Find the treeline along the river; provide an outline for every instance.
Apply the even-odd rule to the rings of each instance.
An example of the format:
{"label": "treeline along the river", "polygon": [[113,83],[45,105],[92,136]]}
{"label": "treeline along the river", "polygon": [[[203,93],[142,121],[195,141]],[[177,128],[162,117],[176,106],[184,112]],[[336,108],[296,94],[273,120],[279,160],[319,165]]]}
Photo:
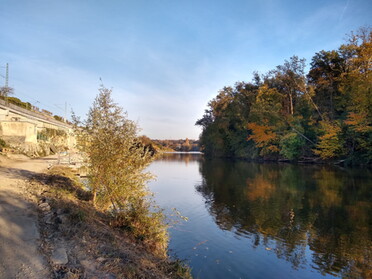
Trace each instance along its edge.
{"label": "treeline along the river", "polygon": [[195,123],[203,128],[200,140],[204,153],[208,156],[274,160],[284,159],[291,160],[330,160],[347,164],[372,164],[372,28],[361,28],[358,32],[352,33],[347,41],[336,50],[318,52],[312,58],[308,73],[305,72],[305,60],[294,56],[266,74],[255,73],[253,82],[238,82],[232,87],[224,87],[214,99],[210,101],[204,115]]}

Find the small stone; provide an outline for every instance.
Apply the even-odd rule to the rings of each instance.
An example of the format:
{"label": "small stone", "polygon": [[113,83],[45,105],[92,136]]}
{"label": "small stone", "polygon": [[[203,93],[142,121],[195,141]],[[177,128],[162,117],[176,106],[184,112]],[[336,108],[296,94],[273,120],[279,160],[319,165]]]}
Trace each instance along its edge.
{"label": "small stone", "polygon": [[106,259],[103,257],[99,257],[95,260],[100,263],[101,263],[105,261]]}
{"label": "small stone", "polygon": [[58,248],[52,253],[51,260],[53,264],[58,265],[63,265],[68,263],[68,259],[66,249],[64,248]]}
{"label": "small stone", "polygon": [[39,207],[42,211],[47,212],[45,211],[50,211],[50,209],[51,209],[49,204],[45,202],[40,204],[39,203]]}
{"label": "small stone", "polygon": [[39,206],[41,208],[47,207],[50,205],[46,202],[42,202],[44,203],[40,203]]}
{"label": "small stone", "polygon": [[88,260],[83,260],[80,262],[82,266],[83,266],[85,270],[87,270],[91,272],[94,272],[96,270],[96,266],[95,263]]}

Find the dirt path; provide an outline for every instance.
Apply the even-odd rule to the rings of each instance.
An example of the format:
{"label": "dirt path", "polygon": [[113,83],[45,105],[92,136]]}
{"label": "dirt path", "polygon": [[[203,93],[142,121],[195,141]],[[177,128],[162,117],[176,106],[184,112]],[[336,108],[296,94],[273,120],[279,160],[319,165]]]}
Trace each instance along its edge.
{"label": "dirt path", "polygon": [[44,256],[38,250],[40,237],[39,233],[36,209],[35,205],[26,199],[24,193],[25,180],[37,173],[41,172],[46,169],[53,159],[52,157],[41,159],[18,158],[10,160],[2,157],[0,160],[0,278],[25,278],[29,279],[44,278],[51,278],[50,267]]}

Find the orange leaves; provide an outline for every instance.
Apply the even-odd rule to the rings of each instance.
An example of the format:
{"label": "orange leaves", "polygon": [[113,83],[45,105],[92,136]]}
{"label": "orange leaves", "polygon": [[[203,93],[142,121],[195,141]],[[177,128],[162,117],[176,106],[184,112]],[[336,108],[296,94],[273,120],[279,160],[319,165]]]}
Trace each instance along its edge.
{"label": "orange leaves", "polygon": [[272,153],[279,152],[279,149],[276,144],[278,142],[279,138],[277,134],[273,131],[274,127],[272,126],[259,125],[255,123],[248,123],[247,126],[252,132],[253,133],[249,136],[248,136],[247,140],[252,140],[256,143],[257,147],[261,147],[265,154],[265,150],[268,153]]}

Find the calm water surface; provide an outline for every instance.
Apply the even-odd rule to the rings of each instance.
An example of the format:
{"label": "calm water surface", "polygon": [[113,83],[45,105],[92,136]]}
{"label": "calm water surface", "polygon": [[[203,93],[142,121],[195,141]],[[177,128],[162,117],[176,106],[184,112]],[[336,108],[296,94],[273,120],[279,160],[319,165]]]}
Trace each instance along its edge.
{"label": "calm water surface", "polygon": [[157,180],[151,183],[150,187],[156,194],[156,202],[170,213],[172,208],[176,208],[190,220],[174,225],[170,230],[170,248],[173,254],[187,262],[191,267],[194,278],[333,278],[337,277],[360,278],[372,278],[372,173],[365,169],[346,169],[321,166],[299,166],[283,164],[261,164],[215,160],[209,161],[197,154],[168,154],[150,165],[150,171],[157,175]]}

